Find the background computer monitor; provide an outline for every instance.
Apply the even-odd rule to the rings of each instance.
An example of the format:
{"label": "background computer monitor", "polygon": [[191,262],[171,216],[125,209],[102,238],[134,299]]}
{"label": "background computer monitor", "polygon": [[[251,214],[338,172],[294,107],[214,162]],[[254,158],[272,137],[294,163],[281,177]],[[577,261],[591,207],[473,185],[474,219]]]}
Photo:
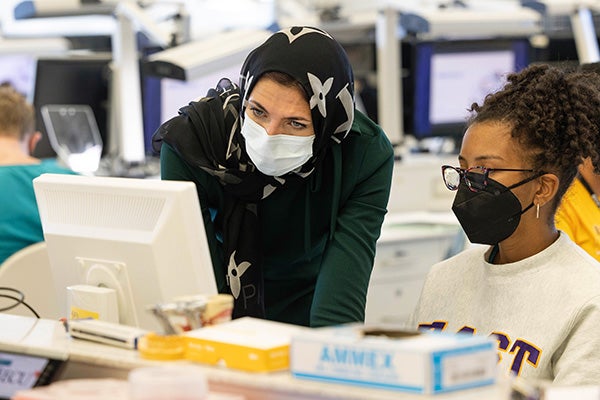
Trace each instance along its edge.
{"label": "background computer monitor", "polygon": [[103,145],[98,129],[96,120],[91,107],[87,105],[43,105],[41,109],[45,127],[50,141],[59,158],[72,170],[84,174],[92,174],[98,169]]}
{"label": "background computer monitor", "polygon": [[410,119],[407,125],[407,132],[420,139],[438,136],[448,136],[460,140],[463,135],[469,108],[473,102],[481,102],[487,94],[500,89],[505,82],[507,73],[518,71],[529,64],[529,44],[527,40],[516,39],[514,40],[478,40],[419,42],[413,47],[412,68],[413,83],[410,110]]}
{"label": "background computer monitor", "polygon": [[151,140],[152,136],[161,124],[178,115],[179,109],[205,96],[210,88],[215,88],[221,78],[228,78],[238,85],[241,65],[224,63],[223,67],[216,71],[188,81],[170,78],[152,76],[148,74],[143,74],[143,100],[144,130],[146,153],[150,155],[152,151]]}
{"label": "background computer monitor", "polygon": [[56,152],[52,149],[43,120],[41,113],[42,106],[60,104],[87,105],[92,108],[101,137],[104,144],[103,155],[107,154],[111,145],[108,132],[109,128],[109,107],[110,67],[111,55],[107,55],[55,58],[42,58],[38,60],[36,69],[33,102],[36,112],[36,129],[42,132],[42,137],[34,152],[34,156],[42,158],[51,157],[56,157]]}
{"label": "background computer monitor", "polygon": [[178,114],[178,110],[189,103],[207,95],[208,90],[216,87],[219,81],[223,78],[229,78],[233,83],[238,84],[241,65],[230,66],[196,79],[188,81],[183,81],[175,79],[165,78],[161,79],[161,95],[160,114],[163,123]]}
{"label": "background computer monitor", "polygon": [[84,284],[114,289],[117,294],[120,323],[156,331],[163,331],[157,320],[146,308],[182,296],[217,293],[216,283],[195,185],[189,182],[107,177],[91,177],[72,175],[44,174],[33,180],[58,302],[67,314],[67,286]]}

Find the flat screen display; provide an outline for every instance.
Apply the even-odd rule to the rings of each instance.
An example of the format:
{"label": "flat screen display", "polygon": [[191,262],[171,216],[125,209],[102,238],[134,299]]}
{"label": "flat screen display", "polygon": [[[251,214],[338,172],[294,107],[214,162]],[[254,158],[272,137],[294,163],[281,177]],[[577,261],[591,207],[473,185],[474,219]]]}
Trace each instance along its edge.
{"label": "flat screen display", "polygon": [[155,131],[159,128],[161,124],[178,115],[179,109],[187,105],[191,102],[206,96],[208,90],[215,87],[221,78],[228,78],[233,82],[237,84],[239,80],[240,65],[225,65],[217,71],[195,79],[194,80],[184,81],[176,79],[147,76],[143,77],[143,100],[144,130],[146,153],[148,154],[152,153],[151,138]]}
{"label": "flat screen display", "polygon": [[161,79],[161,102],[160,107],[161,123],[165,122],[173,117],[178,115],[178,110],[189,103],[205,96],[210,88],[215,88],[221,78],[228,78],[234,83],[238,84],[240,66],[235,65],[191,81],[184,81],[167,78]]}
{"label": "flat screen display", "polygon": [[110,69],[109,64],[111,60],[110,56],[98,56],[65,58],[48,58],[40,59],[37,64],[33,103],[36,110],[36,128],[42,133],[42,137],[34,152],[34,156],[42,158],[47,157],[55,157],[56,153],[51,145],[41,112],[42,106],[59,104],[86,105],[91,107],[104,145],[103,156],[107,153],[110,147],[108,131],[109,127],[109,113],[110,105],[109,101]]}
{"label": "flat screen display", "polygon": [[100,161],[103,143],[95,119],[92,108],[87,105],[45,105],[40,108],[52,147],[69,168],[79,173],[92,173],[97,170]]}
{"label": "flat screen display", "polygon": [[506,81],[506,76],[527,66],[529,59],[529,43],[525,40],[470,40],[472,41],[425,42],[416,44],[414,50],[413,76],[414,80],[413,112],[409,127],[410,131],[417,139],[436,136],[446,136],[461,137],[469,114],[468,110],[473,102],[481,103],[486,95],[500,89]]}

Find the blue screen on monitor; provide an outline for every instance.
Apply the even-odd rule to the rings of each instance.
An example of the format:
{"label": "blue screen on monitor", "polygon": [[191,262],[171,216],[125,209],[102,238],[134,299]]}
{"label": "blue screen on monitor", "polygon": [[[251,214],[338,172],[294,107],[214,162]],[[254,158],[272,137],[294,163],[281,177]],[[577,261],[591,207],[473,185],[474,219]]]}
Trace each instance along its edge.
{"label": "blue screen on monitor", "polygon": [[529,62],[529,43],[524,39],[516,40],[483,40],[436,42],[424,42],[416,44],[415,48],[413,68],[414,73],[414,88],[412,120],[409,124],[409,132],[419,139],[437,136],[462,137],[469,109],[473,102],[481,103],[486,95],[500,89],[506,81],[506,75],[524,68]]}

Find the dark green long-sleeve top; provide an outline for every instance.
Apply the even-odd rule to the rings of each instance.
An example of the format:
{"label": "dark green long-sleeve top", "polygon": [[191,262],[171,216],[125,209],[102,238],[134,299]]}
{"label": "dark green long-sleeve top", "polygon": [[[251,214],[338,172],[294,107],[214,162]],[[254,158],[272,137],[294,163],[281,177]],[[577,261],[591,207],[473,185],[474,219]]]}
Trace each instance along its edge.
{"label": "dark green long-sleeve top", "polygon": [[[283,187],[258,203],[264,256],[263,272],[265,281],[264,299],[267,319],[312,327],[360,321],[364,320],[366,295],[375,254],[375,247],[386,210],[390,189],[393,165],[393,149],[384,132],[369,119],[357,111],[351,131],[341,144],[334,144],[320,166],[308,179]],[[214,224],[215,215],[223,210],[224,192],[218,180],[204,171],[187,165],[168,144],[163,144],[161,151],[161,178],[167,180],[187,180],[196,182],[219,292],[228,292],[226,281],[226,267],[219,238],[219,227]]]}

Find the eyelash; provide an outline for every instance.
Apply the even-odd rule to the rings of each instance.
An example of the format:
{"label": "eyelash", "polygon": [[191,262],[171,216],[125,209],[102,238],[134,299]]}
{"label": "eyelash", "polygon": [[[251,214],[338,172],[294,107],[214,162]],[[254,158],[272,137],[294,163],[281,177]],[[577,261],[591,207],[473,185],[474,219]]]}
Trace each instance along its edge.
{"label": "eyelash", "polygon": [[[264,118],[265,116],[265,111],[256,107],[250,107],[250,109],[254,116],[258,118]],[[308,126],[307,125],[293,120],[289,122],[293,129],[304,129]]]}
{"label": "eyelash", "polygon": [[260,117],[264,116],[264,111],[255,107],[250,107],[250,109],[252,112],[256,117]]}
{"label": "eyelash", "polygon": [[300,123],[296,121],[290,121],[290,125],[291,124],[293,128],[298,129],[305,129],[307,126],[304,124]]}

